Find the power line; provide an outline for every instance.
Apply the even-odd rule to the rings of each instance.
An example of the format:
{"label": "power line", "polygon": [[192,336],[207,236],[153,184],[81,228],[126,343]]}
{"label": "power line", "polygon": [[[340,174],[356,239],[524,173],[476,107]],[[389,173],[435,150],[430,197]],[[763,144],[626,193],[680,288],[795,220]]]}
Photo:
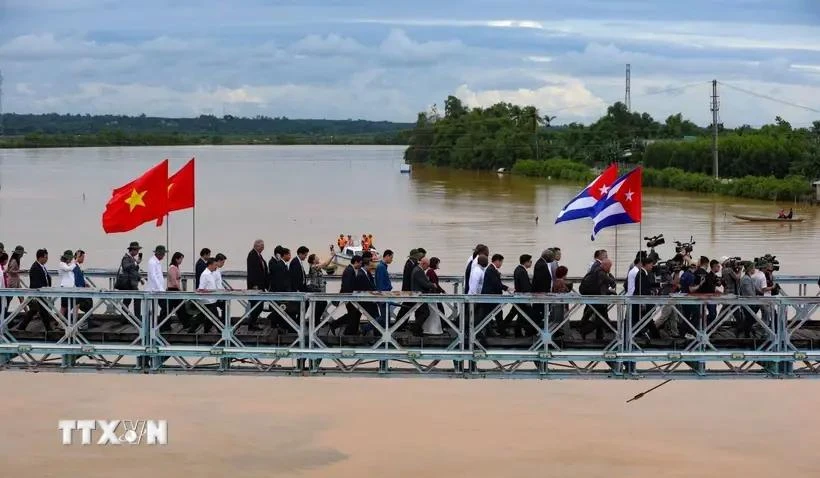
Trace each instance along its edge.
{"label": "power line", "polygon": [[722,85],[731,89],[735,90],[760,98],[765,99],[782,104],[798,108],[817,113],[820,113],[820,109],[816,109],[811,107],[773,97],[768,95],[756,92],[722,82],[718,82]]}

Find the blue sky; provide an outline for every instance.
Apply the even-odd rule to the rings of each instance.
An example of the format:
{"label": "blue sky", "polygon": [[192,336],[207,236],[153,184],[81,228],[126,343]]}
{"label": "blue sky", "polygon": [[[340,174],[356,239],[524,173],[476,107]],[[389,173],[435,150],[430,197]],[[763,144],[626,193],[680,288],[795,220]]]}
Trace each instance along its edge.
{"label": "blue sky", "polygon": [[[679,111],[701,124],[709,123],[710,79],[820,110],[820,1],[812,0],[573,0],[327,1],[197,0],[0,0],[0,66],[4,75],[4,111],[23,112],[119,113],[176,116],[220,114],[414,121],[416,113],[454,93],[471,105],[487,105],[500,101],[534,105],[560,123],[594,120],[613,101],[623,98],[624,63],[632,64],[633,107],[661,119]],[[799,126],[820,118],[820,114],[780,104],[721,87],[721,119],[728,125],[765,123],[780,115]]]}

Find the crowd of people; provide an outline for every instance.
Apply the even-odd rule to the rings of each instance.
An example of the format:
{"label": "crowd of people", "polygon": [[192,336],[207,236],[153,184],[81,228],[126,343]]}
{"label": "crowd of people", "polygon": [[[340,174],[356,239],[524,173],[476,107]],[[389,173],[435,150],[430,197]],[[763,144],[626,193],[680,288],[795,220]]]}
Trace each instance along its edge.
{"label": "crowd of people", "polygon": [[[677,258],[681,265],[660,283],[654,269],[658,258],[641,250],[637,255],[623,286],[626,296],[638,296],[679,293],[709,295],[722,293],[751,297],[779,294],[772,263],[742,263],[732,258],[694,260],[686,253]],[[561,248],[546,248],[536,259],[528,254],[521,255],[513,272],[513,285],[503,284],[501,271],[506,257],[498,253],[491,254],[488,245],[478,244],[466,262],[464,272],[464,294],[499,295],[505,293],[575,293],[575,286],[567,280],[569,270],[561,263]],[[326,270],[334,258],[322,259],[304,246],[297,247],[295,256],[288,247],[276,246],[270,259],[264,257],[265,243],[260,239],[255,241],[246,258],[247,289],[262,292],[327,292]],[[414,335],[436,335],[444,333],[443,320],[447,315],[442,304],[399,303],[362,303],[360,308],[347,301],[343,316],[327,320],[330,332],[357,336],[374,328],[362,319],[362,309],[385,328],[391,320],[401,321],[398,330],[409,329]],[[546,319],[562,326],[553,334],[558,337],[571,333],[569,321],[564,321],[568,306],[557,304],[514,304],[504,317],[502,306],[492,304],[473,304],[465,311],[475,324],[486,321],[482,336],[530,336],[538,334]],[[177,251],[171,256],[167,272],[162,271],[167,252],[165,246],[156,246],[146,262],[139,242],[131,242],[120,262],[114,284],[116,290],[129,291],[143,289],[147,291],[182,291],[181,266],[185,256]],[[632,305],[632,323],[643,324],[641,333],[659,339],[661,329],[674,338],[693,338],[693,325],[712,323],[717,317],[717,306],[713,304],[682,305],[678,314],[670,305],[661,307],[659,313],[652,305]],[[341,293],[393,291],[390,270],[395,254],[387,248],[376,261],[368,248],[353,256],[341,275]],[[0,245],[0,288],[22,288],[21,274],[28,272],[29,288],[52,288],[52,279],[47,267],[48,250],[37,249],[34,261],[27,271],[21,266],[26,250],[18,245],[9,256]],[[442,261],[421,247],[410,250],[402,269],[401,291],[428,294],[444,294],[437,275]],[[595,251],[593,260],[578,286],[577,293],[594,296],[616,294],[617,284],[611,273],[612,263],[605,249]],[[195,291],[206,293],[225,289],[221,272],[228,258],[203,247],[195,266]],[[158,317],[176,316],[186,332],[196,332],[201,326],[207,333],[215,326],[194,306],[181,300],[159,301]],[[73,288],[89,287],[82,269],[86,252],[65,250],[57,267],[58,287]],[[608,307],[604,304],[586,306],[578,328],[583,340],[594,331],[596,340],[602,340],[608,328]],[[775,312],[765,307],[749,307],[733,313],[737,336],[751,337],[758,312],[763,320],[769,320]],[[31,301],[12,328],[23,331],[34,318],[42,320],[46,331],[51,329],[51,318],[36,301]],[[273,328],[289,331],[288,322],[283,315],[298,316],[298,301],[285,301],[284,310],[268,310],[268,319]],[[247,323],[248,331],[261,331],[260,318],[265,309],[264,301],[249,301]],[[78,312],[88,312],[93,304],[91,299],[70,300],[62,297],[59,310],[64,316],[72,305]],[[197,301],[215,317],[225,317],[225,303],[205,297]],[[139,318],[142,312],[139,299],[133,299],[133,314]],[[317,302],[315,313],[320,318],[329,303]],[[165,319],[160,329],[169,330],[172,321]],[[132,300],[123,300],[124,307],[130,307]],[[658,316],[648,321],[640,320],[653,315]]]}

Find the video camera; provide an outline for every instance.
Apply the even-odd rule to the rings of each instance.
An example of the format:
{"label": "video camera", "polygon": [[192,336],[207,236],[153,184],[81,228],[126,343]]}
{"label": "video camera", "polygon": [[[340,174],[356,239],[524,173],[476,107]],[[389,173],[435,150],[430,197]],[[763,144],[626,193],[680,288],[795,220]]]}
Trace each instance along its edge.
{"label": "video camera", "polygon": [[763,256],[758,258],[754,258],[755,267],[759,267],[764,264],[772,264],[772,271],[779,271],[780,269],[779,261],[776,258],[776,256],[770,254],[766,254]]}
{"label": "video camera", "polygon": [[731,257],[726,260],[722,266],[727,267],[737,272],[743,269],[745,264],[748,261],[743,261],[741,257],[735,256],[736,257]]}
{"label": "video camera", "polygon": [[696,243],[693,238],[693,236],[690,236],[690,241],[688,242],[674,241],[676,245],[675,249],[676,253],[681,254],[687,254],[693,252],[693,247]]}
{"label": "video camera", "polygon": [[647,241],[646,246],[651,249],[661,245],[665,244],[665,240],[663,234],[660,234],[655,236],[642,238]]}

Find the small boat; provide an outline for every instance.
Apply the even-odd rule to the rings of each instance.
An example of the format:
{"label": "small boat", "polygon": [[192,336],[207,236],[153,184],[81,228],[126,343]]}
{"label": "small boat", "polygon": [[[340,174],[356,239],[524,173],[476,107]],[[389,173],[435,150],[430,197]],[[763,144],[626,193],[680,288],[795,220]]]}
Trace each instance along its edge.
{"label": "small boat", "polygon": [[400,167],[400,173],[407,174],[409,174],[411,171],[411,165],[406,163],[402,163]]}
{"label": "small boat", "polygon": [[757,222],[767,222],[771,223],[784,222],[803,222],[805,218],[782,218],[760,217],[750,216],[736,215],[732,215],[737,219],[746,221]]}
{"label": "small boat", "polygon": [[[351,259],[356,255],[361,256],[363,252],[363,248],[359,245],[346,245],[342,251],[334,253],[333,259],[333,263],[341,266],[345,266],[349,264]],[[377,250],[371,248],[370,251],[373,256],[373,262],[380,260],[380,255]]]}

